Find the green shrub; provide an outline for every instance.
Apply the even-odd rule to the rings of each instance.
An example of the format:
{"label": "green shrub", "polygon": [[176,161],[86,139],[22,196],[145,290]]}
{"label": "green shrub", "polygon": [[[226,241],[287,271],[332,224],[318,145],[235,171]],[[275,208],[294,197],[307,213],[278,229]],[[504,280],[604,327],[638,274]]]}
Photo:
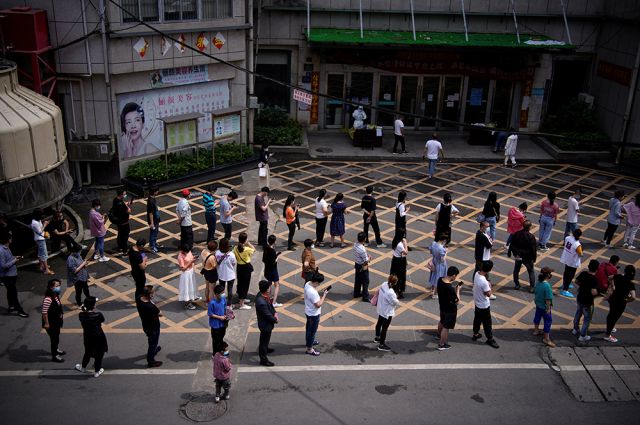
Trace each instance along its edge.
{"label": "green shrub", "polygon": [[262,109],[256,117],[254,123],[256,127],[279,127],[286,126],[289,119],[288,115],[284,110],[277,108],[272,108],[268,108]]}
{"label": "green shrub", "polygon": [[[171,179],[206,170],[212,167],[212,154],[210,150],[204,148],[200,148],[197,160],[195,153],[189,154],[169,153],[167,157],[168,167],[165,166],[165,157],[161,156],[157,158],[138,161],[127,169],[127,177],[136,180],[161,181]],[[240,145],[235,143],[220,145],[216,145],[215,152],[215,166],[239,162],[249,157],[253,154],[247,146],[242,146],[242,155]]]}
{"label": "green shrub", "polygon": [[542,127],[543,132],[564,136],[566,138],[554,137],[549,137],[548,140],[559,148],[563,150],[602,151],[611,149],[608,136],[599,130],[597,114],[585,103],[577,100],[573,100],[562,106],[556,115],[550,115],[546,117]]}
{"label": "green shrub", "polygon": [[254,143],[257,145],[262,145],[266,144],[271,145],[294,145],[298,146],[302,144],[302,128],[299,123],[298,123],[293,120],[288,120],[287,125],[279,127],[254,127]]}

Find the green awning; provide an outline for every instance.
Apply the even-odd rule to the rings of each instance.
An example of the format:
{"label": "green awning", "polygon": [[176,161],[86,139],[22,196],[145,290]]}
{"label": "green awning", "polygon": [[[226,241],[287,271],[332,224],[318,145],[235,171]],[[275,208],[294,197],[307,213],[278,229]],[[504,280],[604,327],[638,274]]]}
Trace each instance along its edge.
{"label": "green awning", "polygon": [[312,28],[308,41],[312,43],[335,44],[419,46],[430,47],[482,47],[505,48],[548,49],[575,49],[574,45],[569,44],[540,35],[520,34],[520,43],[518,43],[516,34],[478,33],[468,33],[469,41],[466,41],[464,33],[444,32],[434,32],[416,31],[416,40],[413,39],[412,31],[388,31],[364,30],[362,39],[358,29]]}

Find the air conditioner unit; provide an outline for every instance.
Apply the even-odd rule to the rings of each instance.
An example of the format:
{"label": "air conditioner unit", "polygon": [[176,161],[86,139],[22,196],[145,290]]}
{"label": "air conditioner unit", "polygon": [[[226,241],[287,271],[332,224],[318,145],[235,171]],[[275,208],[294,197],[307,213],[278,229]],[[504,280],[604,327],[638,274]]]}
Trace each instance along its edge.
{"label": "air conditioner unit", "polygon": [[85,161],[108,162],[112,160],[115,154],[113,149],[113,145],[109,139],[90,139],[86,140],[74,140],[68,142],[68,156],[70,161]]}
{"label": "air conditioner unit", "polygon": [[587,104],[591,108],[593,108],[594,104],[594,96],[591,95],[587,93],[579,93],[578,96],[578,100]]}

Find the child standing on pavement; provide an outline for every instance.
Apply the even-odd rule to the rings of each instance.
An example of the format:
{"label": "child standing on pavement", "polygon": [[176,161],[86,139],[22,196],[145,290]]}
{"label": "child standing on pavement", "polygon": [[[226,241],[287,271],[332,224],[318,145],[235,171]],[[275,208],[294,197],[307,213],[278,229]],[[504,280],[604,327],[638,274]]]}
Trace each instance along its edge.
{"label": "child standing on pavement", "polygon": [[[216,352],[213,358],[213,375],[215,382],[215,402],[218,403],[220,399],[229,400],[229,392],[231,384],[230,377],[231,379],[231,373],[232,365],[229,359],[228,343],[222,342],[220,351]],[[224,391],[221,396],[221,389],[225,390]]]}

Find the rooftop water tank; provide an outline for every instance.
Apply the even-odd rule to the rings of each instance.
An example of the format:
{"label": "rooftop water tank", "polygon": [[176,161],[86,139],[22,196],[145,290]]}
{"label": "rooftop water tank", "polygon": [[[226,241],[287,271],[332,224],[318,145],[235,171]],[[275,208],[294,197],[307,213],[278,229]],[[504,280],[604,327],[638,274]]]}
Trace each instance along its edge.
{"label": "rooftop water tank", "polygon": [[51,100],[19,85],[16,63],[0,59],[0,210],[12,216],[23,215],[38,207],[46,207],[64,198],[72,188],[73,182],[69,174],[61,111]]}

